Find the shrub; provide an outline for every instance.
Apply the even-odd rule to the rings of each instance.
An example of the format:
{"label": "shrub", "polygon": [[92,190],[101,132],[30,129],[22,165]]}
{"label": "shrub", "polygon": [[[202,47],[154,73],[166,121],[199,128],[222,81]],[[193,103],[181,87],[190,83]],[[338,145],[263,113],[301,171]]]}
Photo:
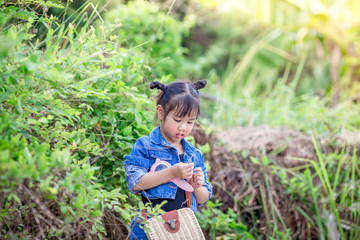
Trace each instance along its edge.
{"label": "shrub", "polygon": [[[1,233],[4,238],[25,238],[36,237],[47,238],[54,236],[65,238],[80,238],[87,236],[98,238],[105,234],[110,234],[103,224],[109,213],[124,223],[129,223],[133,210],[129,203],[138,201],[133,195],[128,195],[122,162],[123,156],[129,152],[135,140],[140,136],[150,131],[152,116],[147,110],[151,105],[146,95],[143,83],[145,65],[139,56],[96,35],[94,27],[90,25],[93,14],[87,16],[85,9],[92,8],[91,4],[86,5],[78,10],[76,19],[72,23],[66,19],[60,24],[61,20],[53,16],[42,15],[27,10],[22,2],[14,5],[5,5],[0,10],[0,40],[4,43],[0,47],[0,110],[1,116],[0,133],[2,137],[0,146],[1,160],[0,164],[1,182],[0,188],[1,202]],[[100,29],[104,38],[118,25],[114,24]],[[47,28],[45,35],[37,35],[35,30],[40,24]],[[52,3],[41,2],[42,8],[53,7]]]}
{"label": "shrub", "polygon": [[105,23],[109,23],[114,22],[117,18],[123,25],[112,32],[116,37],[116,41],[120,46],[124,46],[140,53],[143,57],[145,62],[151,70],[153,77],[158,78],[167,76],[171,79],[174,77],[187,77],[191,71],[191,64],[187,62],[185,56],[187,49],[182,46],[183,37],[187,36],[190,30],[193,25],[193,21],[189,18],[184,18],[184,20],[180,21],[162,11],[157,3],[151,3],[143,1],[131,1],[126,5],[122,5],[108,12],[104,16]]}

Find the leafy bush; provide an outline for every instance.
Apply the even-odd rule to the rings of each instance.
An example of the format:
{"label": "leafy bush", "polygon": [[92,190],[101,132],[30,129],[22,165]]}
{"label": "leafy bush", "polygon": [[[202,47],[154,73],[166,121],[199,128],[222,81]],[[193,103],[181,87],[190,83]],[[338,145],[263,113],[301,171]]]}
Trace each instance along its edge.
{"label": "leafy bush", "polygon": [[122,22],[122,26],[113,31],[114,39],[120,46],[125,46],[133,51],[140,52],[145,62],[151,70],[151,72],[155,78],[173,79],[175,77],[187,77],[191,72],[191,63],[188,63],[184,55],[187,53],[187,49],[182,46],[183,37],[187,36],[194,23],[189,17],[181,21],[177,20],[173,17],[161,10],[159,4],[142,1],[132,1],[125,5],[120,5],[116,8],[108,12],[104,16],[105,23],[112,23],[117,19]]}
{"label": "leafy bush", "polygon": [[[77,22],[64,21],[58,25],[59,19],[53,16],[39,16],[28,11],[23,4],[2,7],[0,15],[0,40],[4,43],[0,47],[0,107],[1,119],[0,132],[2,136],[0,148],[1,156],[1,224],[0,228],[4,237],[42,237],[59,236],[67,238],[80,238],[86,236],[99,237],[106,232],[102,222],[109,210],[127,224],[130,220],[134,210],[129,203],[138,202],[134,195],[129,195],[125,181],[122,159],[129,151],[138,137],[149,132],[152,127],[152,115],[148,110],[151,104],[145,94],[144,75],[143,69],[147,68],[140,57],[124,48],[120,48],[110,41],[106,41],[95,34],[96,30],[90,24],[90,20],[96,12],[87,17],[85,9],[93,6],[89,4],[78,10]],[[119,25],[115,24],[101,28],[101,36],[107,37]],[[46,36],[37,36],[34,30],[40,23],[47,28]],[[41,2],[43,8],[52,7],[51,3]],[[75,22],[82,27],[75,28]]]}
{"label": "leafy bush", "polygon": [[233,210],[229,208],[225,214],[220,208],[223,205],[217,199],[215,202],[211,201],[208,202],[207,206],[203,208],[198,212],[196,214],[202,229],[208,232],[210,236],[207,237],[210,239],[215,239],[220,236],[223,239],[254,239],[247,230],[247,226],[243,224],[238,220],[238,216],[236,214]]}
{"label": "leafy bush", "polygon": [[[104,205],[109,197],[107,192],[98,190],[100,185],[92,183],[95,179],[95,168],[88,165],[81,166],[73,164],[69,149],[61,150],[57,148],[51,150],[48,143],[38,143],[34,138],[30,143],[20,134],[13,136],[2,131],[3,137],[0,142],[0,164],[1,180],[0,184],[1,206],[0,226],[2,239],[10,239],[34,236],[50,236],[63,237],[68,238],[72,235],[98,236],[105,232],[101,221],[101,217]],[[2,117],[2,126],[11,124],[11,119],[5,113]],[[112,197],[125,197],[117,193]]]}

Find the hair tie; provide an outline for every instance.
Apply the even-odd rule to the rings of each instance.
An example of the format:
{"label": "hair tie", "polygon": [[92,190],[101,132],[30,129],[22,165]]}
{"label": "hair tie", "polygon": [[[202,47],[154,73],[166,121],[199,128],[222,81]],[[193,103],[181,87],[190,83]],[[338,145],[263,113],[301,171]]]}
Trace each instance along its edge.
{"label": "hair tie", "polygon": [[205,80],[199,80],[193,84],[194,88],[197,90],[198,90],[205,87],[207,83],[207,81]]}
{"label": "hair tie", "polygon": [[167,88],[168,87],[164,84],[157,82],[159,81],[155,81],[151,83],[150,84],[150,88],[152,89],[156,88],[160,90],[165,91]]}

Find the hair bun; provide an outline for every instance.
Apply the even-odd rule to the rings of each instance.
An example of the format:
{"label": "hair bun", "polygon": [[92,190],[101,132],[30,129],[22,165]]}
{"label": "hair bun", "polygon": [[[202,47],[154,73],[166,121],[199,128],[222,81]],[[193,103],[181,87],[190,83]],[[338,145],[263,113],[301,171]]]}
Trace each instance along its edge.
{"label": "hair bun", "polygon": [[167,86],[164,84],[157,82],[159,81],[155,81],[151,83],[150,84],[150,88],[152,89],[156,88],[161,90],[164,91],[166,90]]}
{"label": "hair bun", "polygon": [[194,88],[197,90],[198,90],[205,87],[207,83],[207,81],[205,80],[199,80],[193,84]]}

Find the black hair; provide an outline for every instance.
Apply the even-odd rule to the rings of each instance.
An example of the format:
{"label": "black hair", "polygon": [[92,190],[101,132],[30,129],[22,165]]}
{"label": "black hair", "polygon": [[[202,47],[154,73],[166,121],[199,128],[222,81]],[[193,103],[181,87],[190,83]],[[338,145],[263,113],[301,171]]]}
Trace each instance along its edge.
{"label": "black hair", "polygon": [[162,91],[156,96],[156,104],[162,106],[164,110],[164,117],[166,117],[171,110],[176,109],[175,115],[179,117],[184,117],[189,115],[194,114],[198,117],[200,113],[200,98],[198,90],[205,87],[208,81],[204,80],[199,80],[198,82],[192,83],[188,81],[176,81],[166,85],[157,81],[151,83],[149,88],[153,89],[156,88]]}

